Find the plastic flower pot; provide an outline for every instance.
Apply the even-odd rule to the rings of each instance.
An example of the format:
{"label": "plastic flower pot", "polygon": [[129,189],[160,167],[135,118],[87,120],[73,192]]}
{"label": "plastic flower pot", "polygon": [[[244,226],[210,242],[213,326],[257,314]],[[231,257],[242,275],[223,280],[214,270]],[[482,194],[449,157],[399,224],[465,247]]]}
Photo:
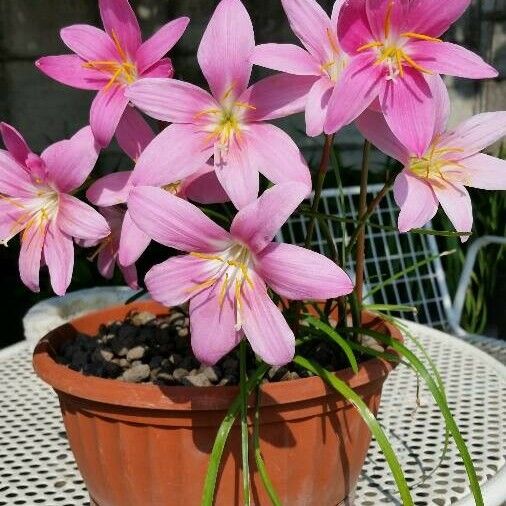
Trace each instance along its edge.
{"label": "plastic flower pot", "polygon": [[[133,384],[83,375],[55,362],[54,351],[78,332],[94,334],[102,323],[123,318],[132,309],[164,314],[170,311],[153,301],[120,306],[89,314],[54,330],[41,340],[34,353],[34,366],[38,375],[55,389],[58,395],[69,442],[94,506],[196,506],[200,504],[209,457],[218,428],[229,406],[238,394],[238,387],[163,387],[147,384]],[[287,506],[336,506],[346,499],[356,485],[370,442],[371,434],[355,409],[339,395],[329,389],[318,376],[290,381],[262,384],[260,404],[260,446],[270,477],[282,503]],[[232,430],[223,457],[216,490],[215,504],[219,506],[242,505],[240,428],[237,424]],[[361,363],[358,375],[347,369],[335,373],[360,394],[373,412],[378,411],[383,383],[394,366],[378,358]],[[252,476],[252,503],[258,506],[270,505],[253,459],[249,459]],[[365,313],[363,324],[401,338],[398,330]],[[251,407],[257,401],[252,396]]]}

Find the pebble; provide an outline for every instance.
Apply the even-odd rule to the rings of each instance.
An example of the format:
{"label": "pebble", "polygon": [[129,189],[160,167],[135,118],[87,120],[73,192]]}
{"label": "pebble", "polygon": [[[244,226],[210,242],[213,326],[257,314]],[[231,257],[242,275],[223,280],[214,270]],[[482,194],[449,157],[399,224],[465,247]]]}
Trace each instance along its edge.
{"label": "pebble", "polygon": [[143,358],[146,352],[146,348],[143,346],[134,346],[136,347],[129,349],[126,355],[126,359],[130,361],[139,360]]}
{"label": "pebble", "polygon": [[199,373],[200,374],[188,375],[182,378],[182,383],[187,386],[193,386],[197,387],[212,386],[211,382],[205,374]]}
{"label": "pebble", "polygon": [[124,371],[120,378],[122,381],[133,383],[137,383],[141,382],[146,379],[150,377],[150,370],[149,365],[145,364],[141,364],[130,368]]}

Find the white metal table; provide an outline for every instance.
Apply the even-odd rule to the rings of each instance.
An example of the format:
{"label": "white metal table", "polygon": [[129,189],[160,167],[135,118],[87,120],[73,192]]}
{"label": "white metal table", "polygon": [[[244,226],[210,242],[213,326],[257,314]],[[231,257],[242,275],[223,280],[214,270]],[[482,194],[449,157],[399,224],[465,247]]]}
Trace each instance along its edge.
{"label": "white metal table", "polygon": [[[56,396],[51,389],[36,378],[32,370],[30,354],[23,343],[0,352],[0,506],[29,505],[88,506],[88,496],[68,446]],[[438,367],[445,383],[450,405],[468,445],[483,487],[486,506],[500,506],[506,499],[506,366],[477,348],[479,347],[506,362],[506,342],[482,339],[476,347],[450,335],[417,324],[405,322],[426,348]],[[439,460],[444,440],[444,431],[440,416],[429,392],[421,388],[421,406],[416,410],[416,377],[405,367],[399,366],[388,380],[384,390],[380,418],[392,441],[413,491],[415,505],[437,505],[456,504],[467,506],[475,503],[469,496],[466,474],[455,447],[451,445],[442,465],[432,472]],[[357,491],[355,505],[369,506],[401,504],[384,458],[373,440]]]}

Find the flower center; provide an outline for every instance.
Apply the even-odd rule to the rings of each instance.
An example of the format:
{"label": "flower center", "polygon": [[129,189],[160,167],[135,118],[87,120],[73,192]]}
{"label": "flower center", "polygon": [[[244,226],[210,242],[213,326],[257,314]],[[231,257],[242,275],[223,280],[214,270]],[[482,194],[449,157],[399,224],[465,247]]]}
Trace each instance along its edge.
{"label": "flower center", "polygon": [[336,82],[341,75],[347,64],[347,58],[340,50],[336,39],[330,30],[327,28],[326,33],[328,41],[328,58],[320,66],[322,73],[328,77],[331,81]]}
{"label": "flower center", "polygon": [[466,173],[465,169],[454,157],[454,155],[463,151],[463,148],[450,147],[438,148],[435,142],[423,157],[410,157],[409,170],[416,176],[420,178],[429,180],[433,183],[441,183],[441,180],[448,182],[454,182],[465,183],[466,179]]}
{"label": "flower center", "polygon": [[35,226],[42,229],[46,227],[48,223],[56,217],[58,211],[59,201],[58,193],[53,189],[45,185],[41,186],[35,197],[30,200],[15,198],[0,194],[0,199],[4,200],[22,211],[21,213],[13,223],[9,235],[3,239],[2,244],[7,246],[10,239],[17,234],[20,230],[24,229],[22,240],[24,239],[27,232],[31,227]]}
{"label": "flower center", "polygon": [[441,39],[436,38],[423,34],[412,32],[405,32],[398,34],[392,33],[392,25],[391,21],[393,10],[395,3],[391,0],[388,5],[385,17],[383,30],[384,34],[383,40],[377,40],[363,45],[357,48],[357,52],[372,51],[376,52],[376,65],[384,65],[387,71],[386,80],[393,80],[398,77],[404,77],[404,66],[408,66],[422,73],[431,74],[431,70],[426,69],[413,60],[406,50],[405,43],[412,39],[417,40],[429,41],[435,43],[442,42]]}
{"label": "flower center", "polygon": [[84,63],[82,67],[94,69],[109,75],[111,77],[105,87],[106,91],[116,83],[124,85],[132,84],[138,77],[136,65],[132,62],[122,47],[118,38],[113,30],[112,37],[121,61],[109,60],[105,61],[95,60],[90,60]]}
{"label": "flower center", "polygon": [[192,252],[191,255],[200,259],[208,261],[217,262],[217,269],[213,276],[194,286],[191,290],[194,291],[205,289],[221,283],[219,290],[219,295],[218,299],[220,306],[222,306],[228,293],[235,303],[236,311],[236,330],[240,330],[242,323],[241,316],[242,296],[243,298],[242,290],[245,282],[252,288],[253,284],[250,274],[252,264],[251,253],[249,249],[240,243],[235,243],[224,251],[212,254]]}
{"label": "flower center", "polygon": [[244,118],[246,110],[255,110],[255,107],[248,103],[237,100],[234,93],[234,84],[232,84],[220,99],[219,107],[204,109],[195,115],[195,119],[203,122],[205,131],[209,131],[208,140],[214,140],[220,152],[227,152],[231,143],[234,139],[240,143],[243,128],[244,128]]}

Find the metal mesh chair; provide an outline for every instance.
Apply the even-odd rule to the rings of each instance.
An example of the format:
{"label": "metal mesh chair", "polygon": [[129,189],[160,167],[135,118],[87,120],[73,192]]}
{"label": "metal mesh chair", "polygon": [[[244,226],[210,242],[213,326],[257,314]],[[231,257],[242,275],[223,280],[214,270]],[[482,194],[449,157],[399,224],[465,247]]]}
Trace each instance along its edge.
{"label": "metal mesh chair", "polygon": [[[416,313],[409,311],[398,316],[432,327],[446,330],[461,337],[476,341],[489,338],[469,334],[459,326],[466,291],[471,275],[476,256],[480,248],[491,243],[506,243],[506,238],[488,236],[479,239],[471,246],[463,271],[454,304],[450,297],[436,239],[433,235],[415,234],[400,234],[396,229],[398,210],[391,191],[383,199],[366,226],[366,253],[365,268],[366,296],[368,291],[366,287],[374,287],[377,282],[409,270],[387,285],[382,287],[366,299],[369,303],[412,306],[418,309]],[[358,219],[358,211],[359,187],[347,187],[342,190],[334,189],[323,190],[320,211],[328,215],[348,220],[348,224],[331,219],[325,220],[328,227],[321,227],[317,222],[312,244],[313,249],[325,254],[329,254],[328,239],[328,231],[339,251],[343,245],[343,240],[347,243],[354,225],[351,221]],[[290,219],[278,235],[277,240],[299,244],[303,243],[310,218],[305,215]],[[371,185],[368,189],[369,196],[375,195],[382,189],[382,185]],[[350,272],[354,272],[354,262],[350,261],[345,268]],[[419,265],[429,257],[434,257],[431,262]]]}

